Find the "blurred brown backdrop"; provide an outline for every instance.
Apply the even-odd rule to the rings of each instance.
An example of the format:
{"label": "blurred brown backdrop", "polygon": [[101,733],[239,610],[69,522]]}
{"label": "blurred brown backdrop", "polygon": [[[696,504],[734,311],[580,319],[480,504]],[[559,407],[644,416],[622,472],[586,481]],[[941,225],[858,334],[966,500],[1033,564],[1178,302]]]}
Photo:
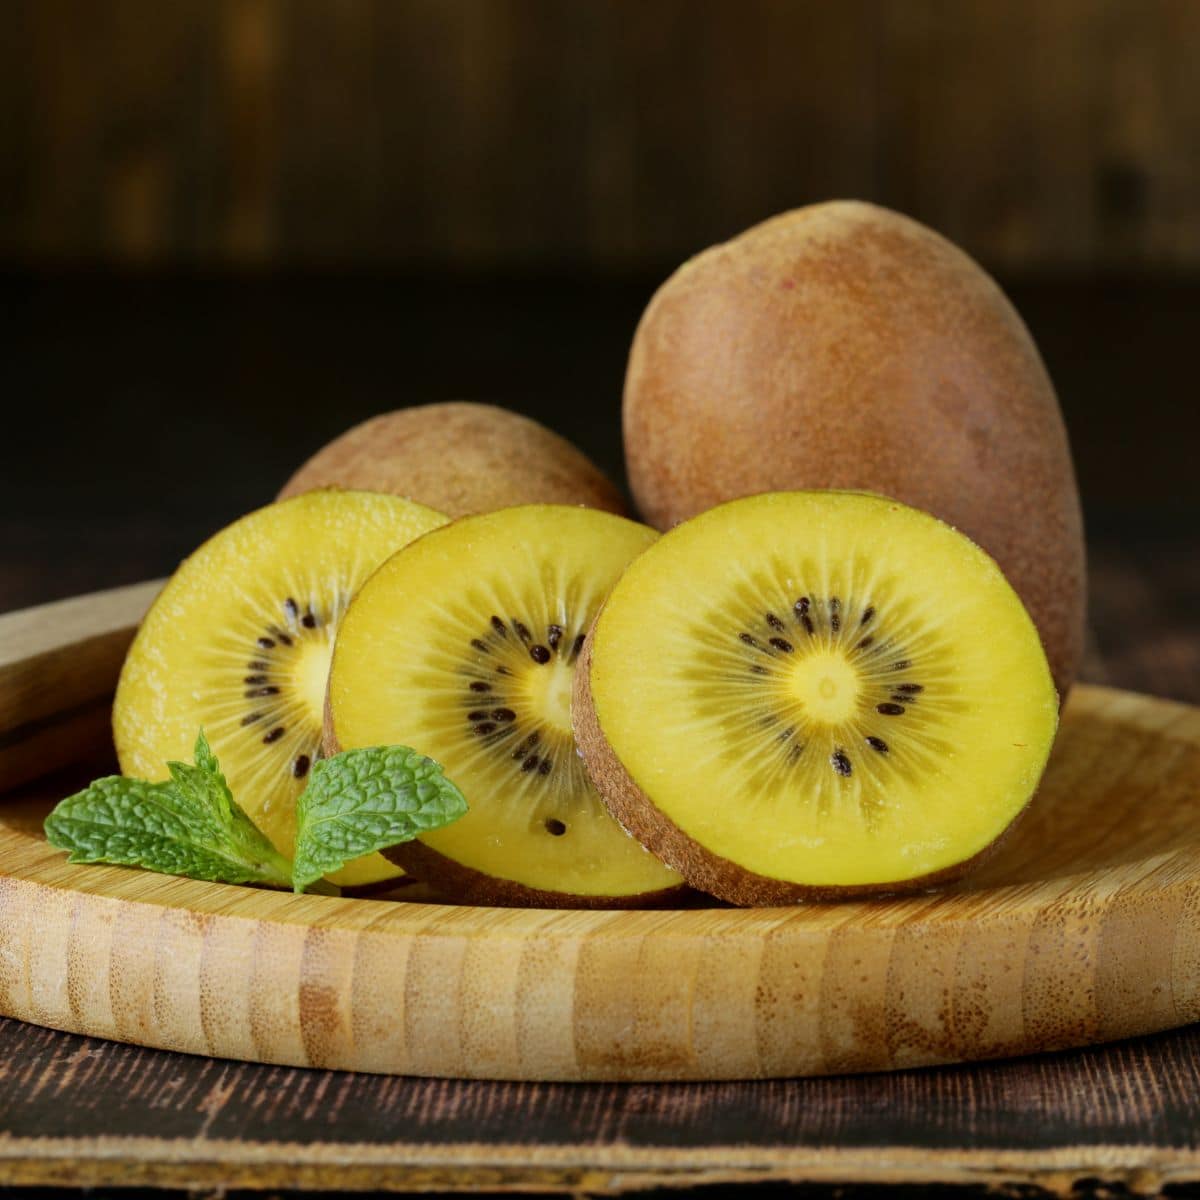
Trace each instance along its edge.
{"label": "blurred brown backdrop", "polygon": [[211,531],[269,498],[303,458],[352,423],[387,408],[457,397],[501,402],[554,426],[621,478],[620,395],[630,335],[652,291],[682,259],[782,209],[841,195],[870,199],[908,212],[948,235],[995,272],[1032,329],[1057,385],[1071,434],[1089,527],[1095,634],[1113,680],[1190,697],[1200,676],[1200,493],[1194,347],[1200,315],[1200,0],[3,0],[0,23],[0,392],[7,409],[0,468],[0,609],[164,573]]}
{"label": "blurred brown backdrop", "polygon": [[442,268],[629,270],[673,262],[780,209],[837,195],[873,198],[924,219],[999,271],[1200,268],[1200,3],[1188,0],[438,0],[6,0],[0,46],[0,253],[11,261],[231,265],[385,264]]}

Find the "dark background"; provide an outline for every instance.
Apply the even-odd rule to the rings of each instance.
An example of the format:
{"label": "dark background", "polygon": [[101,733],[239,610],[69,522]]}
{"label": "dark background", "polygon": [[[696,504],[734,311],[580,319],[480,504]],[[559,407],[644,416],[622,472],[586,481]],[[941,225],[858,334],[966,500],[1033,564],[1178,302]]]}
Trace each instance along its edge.
{"label": "dark background", "polygon": [[[836,196],[865,197],[906,211],[952,237],[996,274],[1030,324],[1059,389],[1076,454],[1093,558],[1093,676],[1200,700],[1197,438],[1200,433],[1195,362],[1200,303],[1200,4],[1187,0],[239,0],[4,0],[0,40],[0,373],[5,418],[0,486],[0,609],[164,573],[209,532],[270,497],[302,459],[352,422],[387,408],[448,398],[493,399],[545,420],[621,477],[619,402],[628,340],[651,291],[685,257],[779,210]],[[1137,667],[1143,642],[1171,649],[1152,679]]]}
{"label": "dark background", "polygon": [[[865,198],[903,210],[953,238],[997,276],[1029,323],[1057,384],[1073,441],[1088,524],[1092,593],[1088,677],[1200,702],[1200,387],[1200,2],[1196,0],[0,0],[0,610],[165,573],[206,535],[272,495],[304,457],[349,425],[379,410],[454,397],[499,401],[550,423],[621,478],[619,403],[628,341],[649,294],[683,258],[778,211],[833,197]],[[1145,1100],[1157,1136],[1192,1137],[1192,1125],[1158,1111],[1168,1084],[1185,1095],[1192,1075],[1158,1045],[1138,1073],[1117,1051],[1096,1053]],[[1063,1056],[1028,1066],[1029,1095],[1054,1098],[1048,1079],[1104,1108],[1108,1091],[1072,1082],[1102,1075]],[[1010,1091],[1000,1067],[964,1068],[963,1096]],[[916,1108],[925,1093],[898,1080]]]}

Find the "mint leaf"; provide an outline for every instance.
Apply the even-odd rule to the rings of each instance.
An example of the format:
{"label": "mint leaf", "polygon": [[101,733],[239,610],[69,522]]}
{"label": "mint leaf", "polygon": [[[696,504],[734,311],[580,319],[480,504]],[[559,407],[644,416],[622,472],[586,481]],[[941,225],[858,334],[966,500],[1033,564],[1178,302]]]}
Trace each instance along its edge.
{"label": "mint leaf", "polygon": [[211,811],[219,822],[230,821],[232,812],[236,806],[224,775],[202,729],[197,736],[194,751],[195,766],[176,762],[167,762],[168,769],[178,791],[193,801],[199,810]]}
{"label": "mint leaf", "polygon": [[266,884],[283,888],[291,885],[291,866],[234,802],[214,755],[201,733],[196,745],[196,765],[170,763],[171,780],[153,783],[117,776],[106,777],[59,803],[45,821],[46,838],[54,848],[69,851],[69,862],[126,865],[211,881]]}
{"label": "mint leaf", "polygon": [[226,839],[232,852],[244,861],[270,863],[289,874],[282,886],[290,882],[290,862],[275,851],[273,846],[234,799],[224,776],[202,730],[197,737],[194,753],[195,766],[171,761],[167,765],[179,796],[194,806],[191,816],[198,830],[202,827],[209,828],[213,837]]}
{"label": "mint leaf", "polygon": [[439,764],[409,748],[394,746],[350,750],[315,763],[308,786],[297,801],[297,837],[293,868],[293,885],[297,892],[355,859],[449,824],[465,814],[468,806],[460,790],[445,777]]}

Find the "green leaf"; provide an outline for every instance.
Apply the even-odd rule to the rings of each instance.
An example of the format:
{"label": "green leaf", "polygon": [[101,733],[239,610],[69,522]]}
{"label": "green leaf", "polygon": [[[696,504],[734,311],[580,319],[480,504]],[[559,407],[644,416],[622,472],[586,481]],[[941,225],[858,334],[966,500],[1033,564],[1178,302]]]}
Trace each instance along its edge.
{"label": "green leaf", "polygon": [[171,780],[153,783],[117,776],[102,778],[82,791],[60,802],[45,821],[46,836],[52,846],[69,852],[69,862],[127,865],[204,880],[290,887],[291,866],[234,801],[210,747],[201,732],[196,744],[196,765],[169,763]]}
{"label": "green leaf", "polygon": [[350,750],[315,763],[308,786],[297,801],[297,837],[293,868],[293,883],[297,893],[351,860],[406,841],[450,823],[467,813],[467,803],[458,788],[445,777],[439,764],[409,748],[392,746]]}
{"label": "green leaf", "polygon": [[198,809],[211,811],[219,822],[228,821],[235,804],[226,780],[202,729],[195,743],[194,754],[195,766],[171,761],[167,765],[171,776],[181,794],[193,800]]}

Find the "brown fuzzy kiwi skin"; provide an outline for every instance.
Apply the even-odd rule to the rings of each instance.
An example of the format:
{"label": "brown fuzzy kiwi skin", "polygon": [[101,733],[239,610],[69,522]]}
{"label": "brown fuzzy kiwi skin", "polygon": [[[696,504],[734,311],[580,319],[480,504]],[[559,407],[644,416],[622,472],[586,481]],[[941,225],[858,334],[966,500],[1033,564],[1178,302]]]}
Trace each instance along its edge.
{"label": "brown fuzzy kiwi skin", "polygon": [[917,878],[877,885],[829,886],[804,885],[762,876],[710,851],[689,837],[641,791],[608,744],[595,712],[590,682],[595,621],[582,649],[573,681],[572,720],[575,737],[590,777],[613,817],[633,836],[695,888],[739,907],[784,906],[817,901],[837,901],[884,897],[934,889],[967,875],[990,857],[1014,829],[1016,818],[993,842],[963,862]]}
{"label": "brown fuzzy kiwi skin", "polygon": [[[692,893],[686,883],[651,892],[619,897],[583,895],[537,889],[487,874],[468,867],[415,840],[382,850],[384,857],[433,889],[440,901],[463,905],[498,907],[596,909],[660,908],[687,904]],[[325,696],[323,748],[326,757],[341,751],[335,727],[328,689]]]}
{"label": "brown fuzzy kiwi skin", "polygon": [[627,516],[627,509],[618,490],[578,448],[534,420],[496,406],[469,402],[446,402],[404,409],[370,418],[328,443],[297,470],[278,495],[278,500],[326,485],[392,493],[414,499],[452,517],[530,503],[578,504]]}
{"label": "brown fuzzy kiwi skin", "polygon": [[1068,440],[1053,387],[1028,329],[997,285],[972,259],[940,235],[900,214],[861,202],[836,201],[783,213],[688,261],[660,287],[641,319],[631,350],[625,384],[623,414],[626,463],[634,498],[645,519],[662,530],[728,499],[767,491],[828,488],[875,491],[932,513],[959,529],[992,555],[1025,603],[1040,633],[1059,695],[1065,700],[1082,656],[1086,591],[1082,516]]}

